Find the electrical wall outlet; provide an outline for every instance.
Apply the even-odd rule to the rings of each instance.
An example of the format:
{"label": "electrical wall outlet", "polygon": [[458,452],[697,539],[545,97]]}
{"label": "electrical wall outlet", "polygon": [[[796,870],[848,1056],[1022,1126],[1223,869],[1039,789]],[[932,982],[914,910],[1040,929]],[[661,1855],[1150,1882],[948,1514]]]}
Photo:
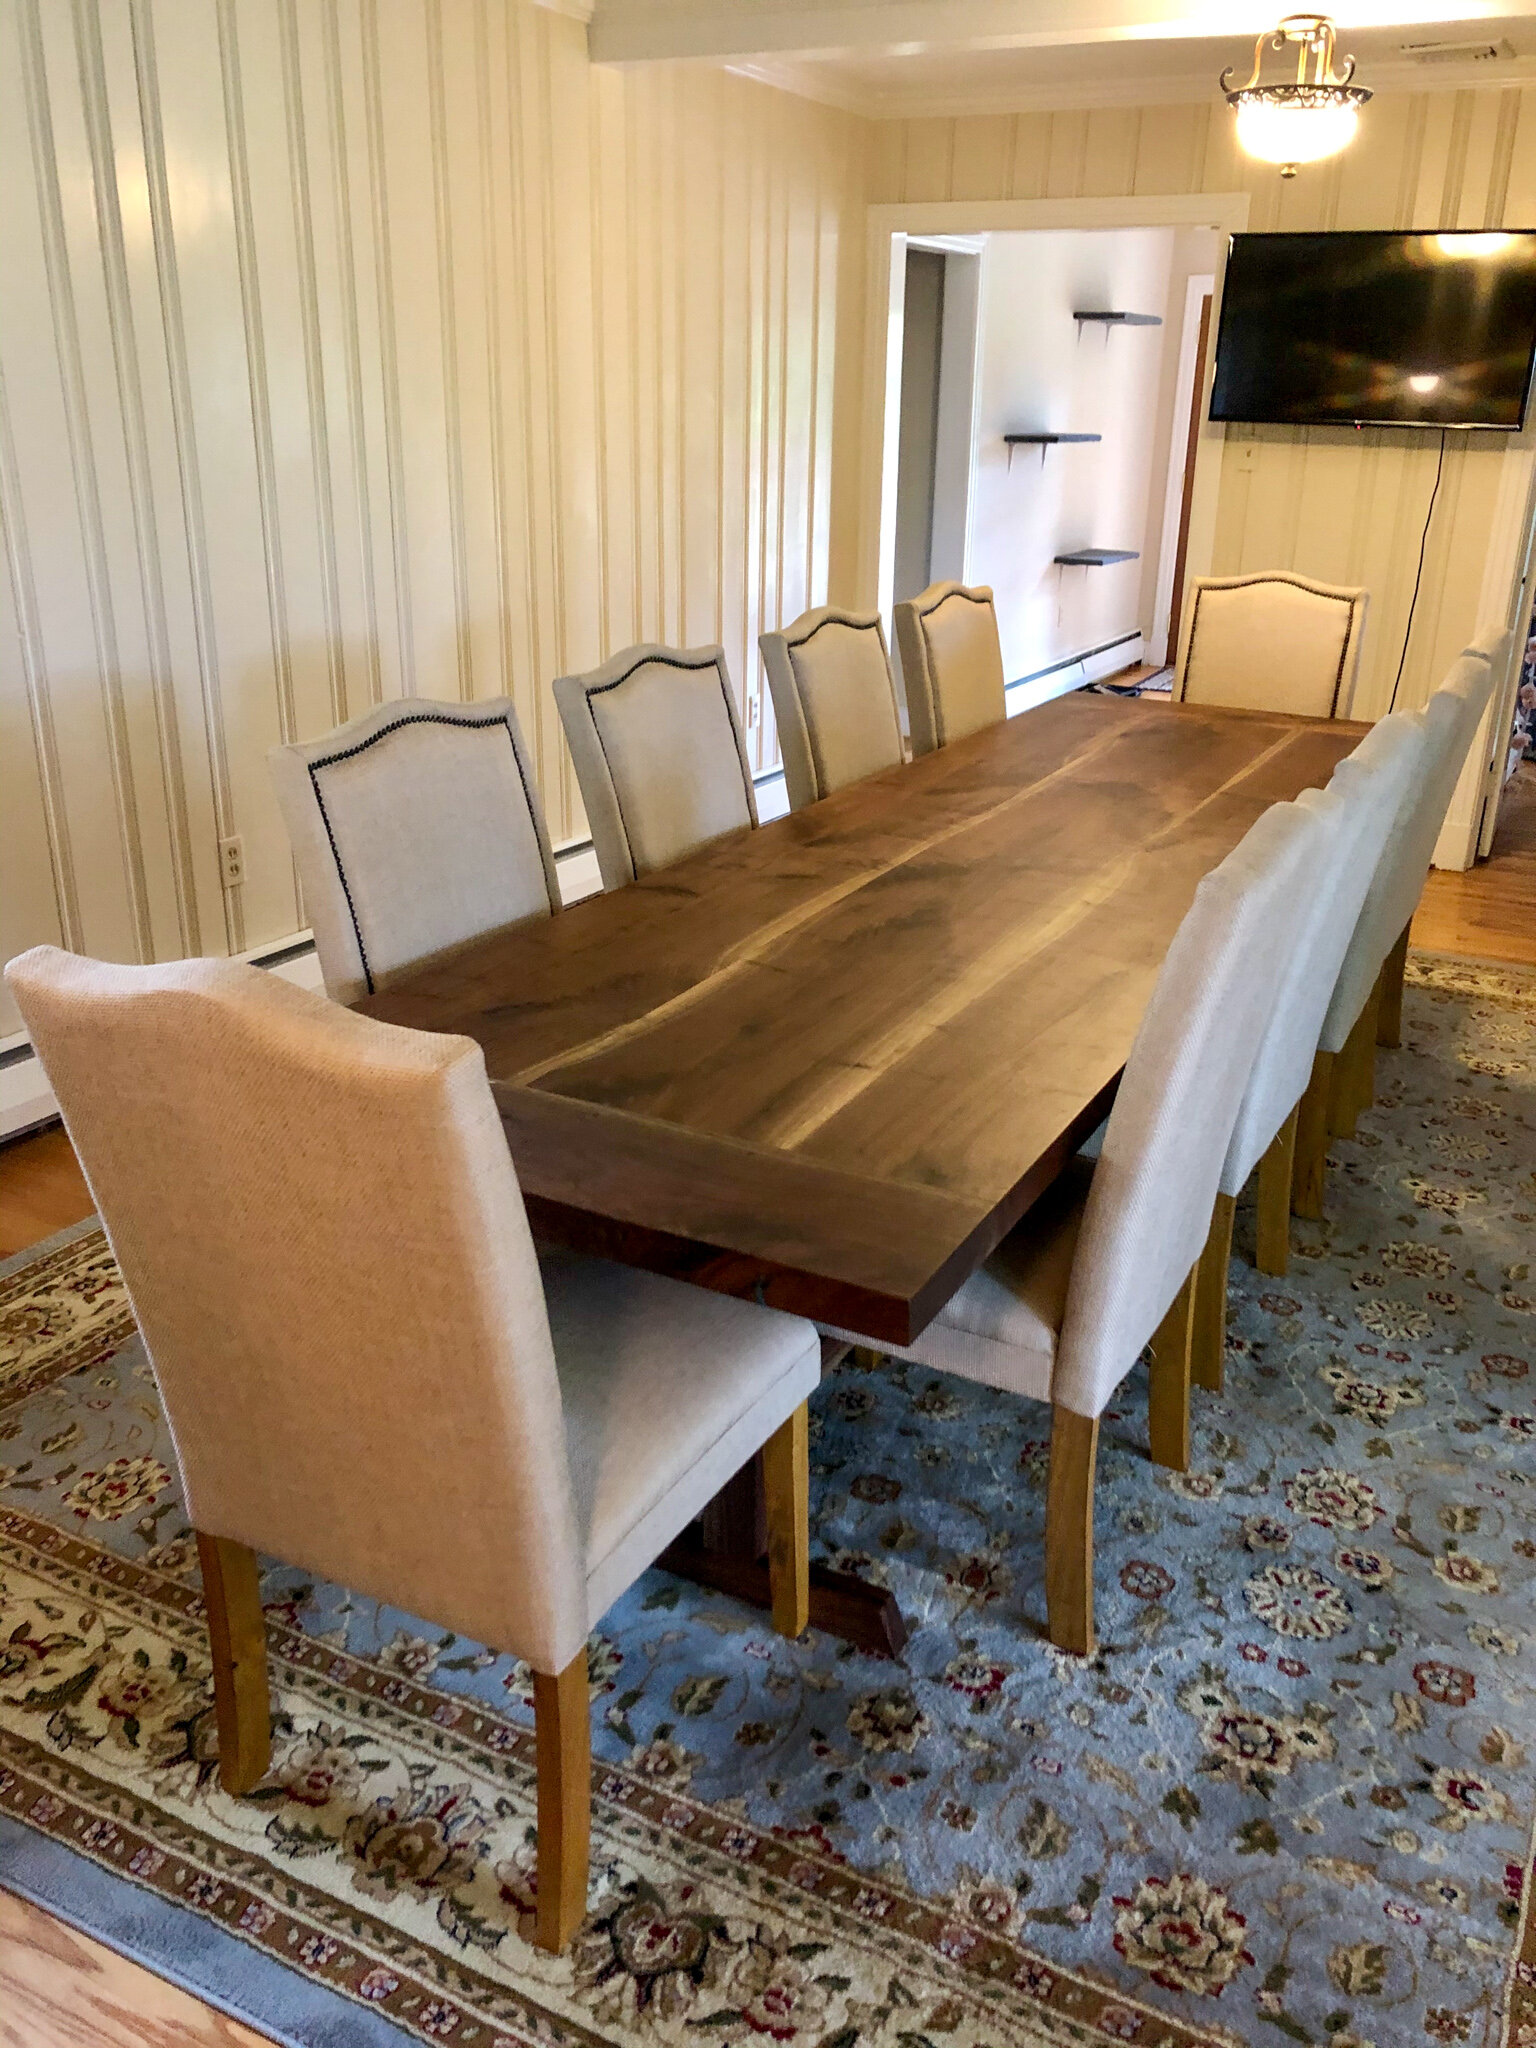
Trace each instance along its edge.
{"label": "electrical wall outlet", "polygon": [[226,891],[241,886],[245,878],[244,868],[243,839],[237,834],[222,839],[219,844],[222,886]]}

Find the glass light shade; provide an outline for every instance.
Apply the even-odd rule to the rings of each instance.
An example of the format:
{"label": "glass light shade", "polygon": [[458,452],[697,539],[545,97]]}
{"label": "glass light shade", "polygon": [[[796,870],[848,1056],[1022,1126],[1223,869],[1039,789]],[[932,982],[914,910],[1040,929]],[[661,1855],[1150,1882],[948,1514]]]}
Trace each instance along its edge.
{"label": "glass light shade", "polygon": [[1277,164],[1311,163],[1336,154],[1351,142],[1358,127],[1359,109],[1356,97],[1326,97],[1321,93],[1282,99],[1274,87],[1262,93],[1235,95],[1237,138],[1248,155]]}

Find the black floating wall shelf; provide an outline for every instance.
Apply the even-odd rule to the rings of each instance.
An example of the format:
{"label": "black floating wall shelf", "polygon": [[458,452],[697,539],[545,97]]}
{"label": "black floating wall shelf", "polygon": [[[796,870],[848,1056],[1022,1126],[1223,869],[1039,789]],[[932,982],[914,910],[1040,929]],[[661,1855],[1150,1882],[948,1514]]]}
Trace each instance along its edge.
{"label": "black floating wall shelf", "polygon": [[1108,310],[1075,310],[1072,317],[1078,322],[1092,322],[1107,325],[1157,327],[1163,324],[1161,316],[1126,311]]}
{"label": "black floating wall shelf", "polygon": [[1070,566],[1104,566],[1139,559],[1139,551],[1093,548],[1085,548],[1058,554],[1053,559],[1056,564]]}
{"label": "black floating wall shelf", "polygon": [[1069,443],[1096,443],[1102,441],[1102,436],[1095,433],[1043,432],[1006,433],[1003,438],[1008,450],[1008,466],[1011,470],[1014,448],[1021,445],[1040,447],[1042,468],[1047,450],[1052,446]]}

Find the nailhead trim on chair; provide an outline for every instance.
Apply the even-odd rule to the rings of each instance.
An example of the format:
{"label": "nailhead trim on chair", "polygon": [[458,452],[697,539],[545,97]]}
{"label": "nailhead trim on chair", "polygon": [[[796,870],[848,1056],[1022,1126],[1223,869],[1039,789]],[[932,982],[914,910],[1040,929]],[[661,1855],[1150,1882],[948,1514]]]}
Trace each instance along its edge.
{"label": "nailhead trim on chair", "polygon": [[462,729],[488,729],[498,726],[510,742],[521,785],[531,818],[536,815],[533,795],[529,788],[522,760],[505,717],[499,713],[490,717],[454,716],[438,711],[409,712],[353,746],[309,763],[308,773],[345,897],[368,993],[377,993],[350,887],[319,782],[319,770],[353,758],[398,734],[405,726],[423,723],[435,723]]}
{"label": "nailhead trim on chair", "polygon": [[[592,697],[610,692],[628,681],[640,668],[652,665],[662,665],[697,673],[708,667],[713,670],[719,683],[729,718],[733,709],[725,675],[718,659],[696,662],[682,660],[665,653],[649,652],[641,656],[621,675],[608,682],[582,691],[589,706]],[[613,773],[601,732],[593,718],[592,728],[609,774],[611,789],[624,831],[632,879],[638,879],[635,867],[633,844],[628,824],[624,816],[618,785]]]}
{"label": "nailhead trim on chair", "polygon": [[[1329,709],[1329,717],[1337,716],[1338,700],[1343,680],[1347,655],[1355,627],[1355,618],[1359,598],[1332,598],[1295,578],[1283,574],[1265,573],[1237,580],[1223,581],[1223,589],[1247,587],[1269,583],[1288,583],[1294,588],[1304,588],[1312,595],[1343,604],[1349,615],[1349,622],[1341,648]],[[1198,623],[1199,606],[1205,591],[1203,587],[1197,587],[1190,621],[1189,648],[1193,650]]]}

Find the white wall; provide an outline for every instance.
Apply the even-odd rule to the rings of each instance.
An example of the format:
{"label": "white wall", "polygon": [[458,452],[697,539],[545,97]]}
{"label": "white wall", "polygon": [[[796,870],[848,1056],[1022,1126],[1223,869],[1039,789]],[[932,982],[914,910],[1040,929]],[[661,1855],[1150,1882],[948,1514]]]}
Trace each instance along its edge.
{"label": "white wall", "polygon": [[[1165,313],[1176,230],[1136,229],[1111,232],[1056,231],[988,234],[982,260],[982,301],[968,578],[995,588],[1006,675],[1010,682],[1142,628],[1143,561],[1098,568],[1056,567],[1053,555],[1087,545],[1156,552],[1162,505],[1149,523],[1150,495],[1167,449],[1158,440],[1167,327],[1113,329],[1072,319],[1078,308]],[[1004,433],[1033,430],[1099,432],[1100,443],[1013,449],[1011,467]]]}

